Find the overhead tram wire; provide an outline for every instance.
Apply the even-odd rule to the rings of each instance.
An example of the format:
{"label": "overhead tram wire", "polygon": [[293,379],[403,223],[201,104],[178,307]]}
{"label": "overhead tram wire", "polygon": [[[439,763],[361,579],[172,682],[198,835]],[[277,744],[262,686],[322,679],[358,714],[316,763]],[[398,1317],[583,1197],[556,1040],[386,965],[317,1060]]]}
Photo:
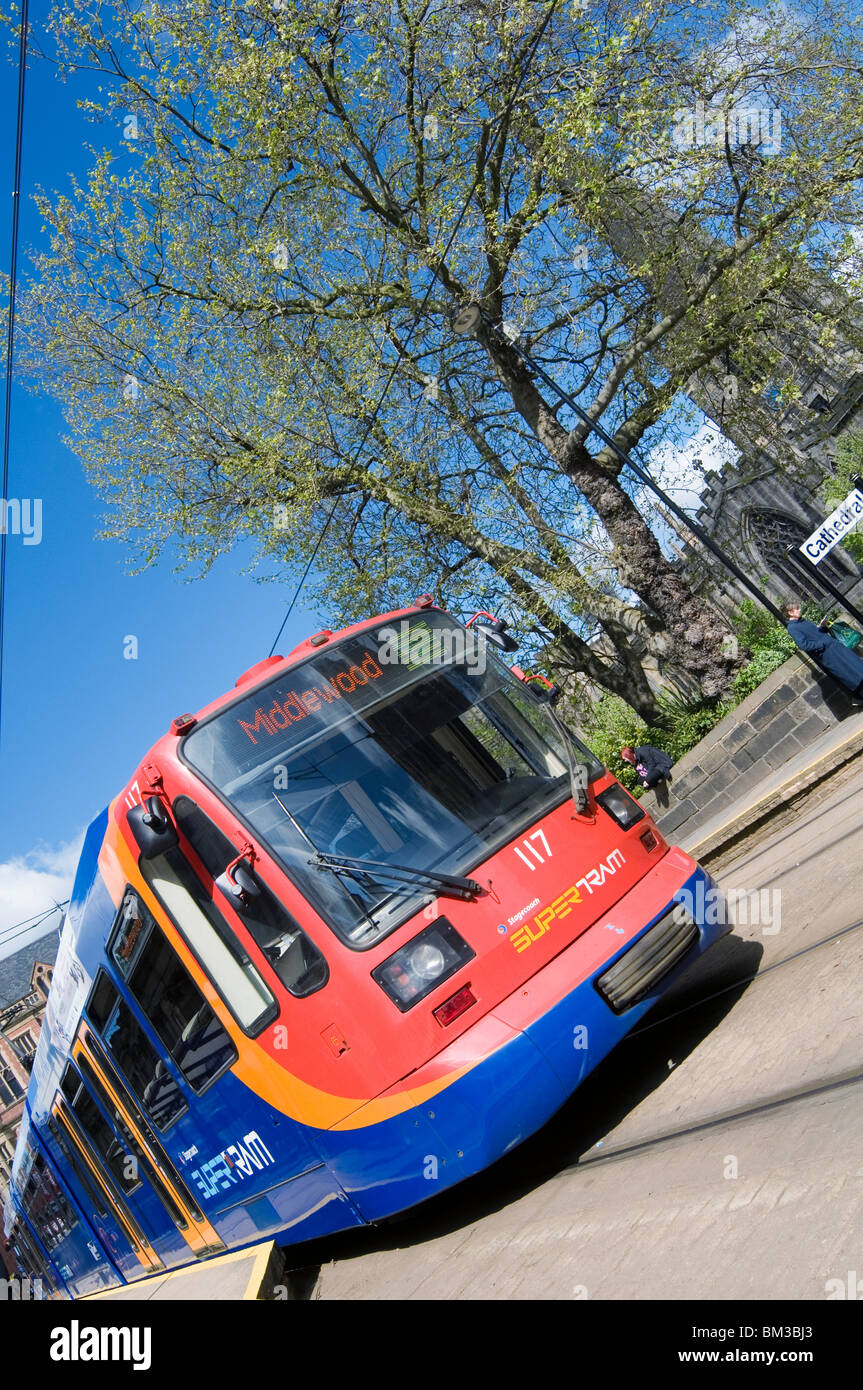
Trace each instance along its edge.
{"label": "overhead tram wire", "polygon": [[[398,344],[398,355],[361,440],[351,460],[351,465],[359,458],[398,370],[407,347],[421,319],[439,273],[465,217],[477,188],[485,173],[479,168],[446,245],[440,255],[426,291],[403,343]],[[495,127],[509,116],[524,80],[529,72],[538,46],[560,0],[553,0],[533,41],[522,73],[502,112],[490,123],[489,136]],[[335,514],[337,499],[326,518],[315,546],[268,654],[272,656],[300,594]]]}
{"label": "overhead tram wire", "polygon": [[[59,925],[48,927],[35,936],[29,936],[28,940],[22,941],[21,945],[9,945],[23,938],[27,938],[29,934],[38,929],[38,923],[36,927],[32,927],[18,933],[13,934],[4,940],[0,940],[0,950],[3,954],[1,959],[6,959],[10,955],[14,955],[16,951],[25,949],[55,932],[59,933],[60,929]],[[45,920],[46,922],[51,914],[47,914]]]}
{"label": "overhead tram wire", "polygon": [[38,913],[35,918],[23,923],[18,923],[4,929],[0,937],[0,951],[9,943],[36,930],[41,924],[58,912],[62,913],[69,900],[62,904],[55,904],[40,915]]}
{"label": "overhead tram wire", "polygon": [[9,925],[0,929],[0,943],[2,943],[3,935],[17,929],[35,925],[41,920],[53,912],[66,906],[70,900],[66,899],[63,903],[54,902],[50,908],[46,908],[27,919]]}
{"label": "overhead tram wire", "polygon": [[7,502],[9,474],[10,431],[17,276],[17,262],[26,67],[29,0],[22,0],[21,13],[14,178],[12,197],[13,205],[9,284],[2,473],[2,485],[0,489],[0,505],[5,509],[0,521],[0,743],[2,743],[2,696],[5,602],[6,598]]}

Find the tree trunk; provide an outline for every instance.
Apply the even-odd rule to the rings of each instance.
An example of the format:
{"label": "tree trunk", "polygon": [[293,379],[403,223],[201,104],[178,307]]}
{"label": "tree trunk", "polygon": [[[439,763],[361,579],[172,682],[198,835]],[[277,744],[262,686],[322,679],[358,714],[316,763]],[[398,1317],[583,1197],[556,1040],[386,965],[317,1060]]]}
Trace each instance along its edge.
{"label": "tree trunk", "polygon": [[692,590],[663,554],[659,542],[620,483],[617,469],[602,468],[580,443],[573,450],[568,432],[557,420],[520,361],[495,334],[487,330],[482,338],[520,414],[558,465],[597,512],[614,547],[613,562],[620,581],[635,592],[658,613],[674,644],[673,659],[692,675],[707,698],[717,697],[726,689],[741,660],[723,649],[729,632],[724,622]]}

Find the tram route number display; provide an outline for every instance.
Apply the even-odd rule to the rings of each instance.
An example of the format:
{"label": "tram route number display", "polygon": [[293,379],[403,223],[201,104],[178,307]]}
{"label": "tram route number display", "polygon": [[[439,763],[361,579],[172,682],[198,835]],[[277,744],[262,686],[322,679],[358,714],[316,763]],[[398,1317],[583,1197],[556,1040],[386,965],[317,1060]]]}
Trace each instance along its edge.
{"label": "tram route number display", "polygon": [[319,684],[305,686],[301,691],[291,689],[282,697],[281,692],[270,708],[266,710],[261,706],[255,709],[253,718],[237,720],[238,726],[254,745],[262,733],[272,736],[336,700],[340,700],[384,676],[384,672],[370,653],[361,660],[344,668],[327,679],[319,678]]}

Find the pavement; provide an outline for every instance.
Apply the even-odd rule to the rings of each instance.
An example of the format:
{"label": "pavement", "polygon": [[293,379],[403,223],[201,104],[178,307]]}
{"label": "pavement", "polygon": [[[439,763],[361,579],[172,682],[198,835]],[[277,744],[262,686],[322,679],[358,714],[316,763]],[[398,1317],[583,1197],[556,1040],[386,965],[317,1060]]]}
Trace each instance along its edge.
{"label": "pavement", "polygon": [[565,1171],[483,1220],[411,1245],[333,1262],[322,1267],[313,1297],[322,1300],[665,1300],[826,1299],[832,1279],[847,1285],[849,1271],[860,1269],[860,1204],[863,1174],[836,1170],[836,1147],[859,1155],[861,1085],[854,1091],[817,1094],[777,1112],[749,1114],[723,1125],[671,1136],[664,1143]]}
{"label": "pavement", "polygon": [[766,825],[791,802],[811,791],[863,752],[863,710],[832,726],[794,757],[776,770],[765,769],[765,778],[710,821],[702,825],[693,835],[687,836],[684,826],[670,837],[702,863],[724,852],[740,837]]}

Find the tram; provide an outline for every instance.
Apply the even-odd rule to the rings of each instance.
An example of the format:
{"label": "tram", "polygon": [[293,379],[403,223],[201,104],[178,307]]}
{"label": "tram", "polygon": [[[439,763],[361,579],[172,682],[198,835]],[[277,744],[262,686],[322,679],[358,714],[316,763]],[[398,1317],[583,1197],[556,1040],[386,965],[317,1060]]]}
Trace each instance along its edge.
{"label": "tram", "polygon": [[260,661],[202,711],[177,717],[87,833],[66,918],[3,1215],[6,1258],[50,1296],[78,1297],[271,1238],[285,1245],[384,1220],[483,1170],[541,1127],[668,987],[729,926],[697,908],[716,899],[713,881],[682,849],[668,845],[648,814],[557,717],[551,692],[504,659],[515,648],[500,621],[481,614],[465,626],[424,595],[410,608],[311,636],[288,655]]}

